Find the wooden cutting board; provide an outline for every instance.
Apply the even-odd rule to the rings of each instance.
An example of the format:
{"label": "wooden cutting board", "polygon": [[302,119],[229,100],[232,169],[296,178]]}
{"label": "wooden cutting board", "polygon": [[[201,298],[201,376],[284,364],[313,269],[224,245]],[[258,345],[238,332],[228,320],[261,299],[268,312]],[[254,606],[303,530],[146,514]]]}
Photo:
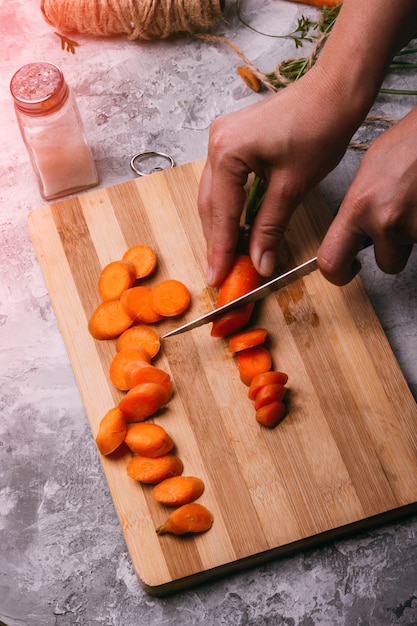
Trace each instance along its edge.
{"label": "wooden cutting board", "polygon": [[[331,539],[417,510],[417,407],[358,277],[345,288],[333,287],[317,271],[260,302],[254,322],[269,329],[274,368],[289,373],[289,416],[273,431],[256,424],[254,406],[239,378],[235,358],[228,353],[226,340],[211,338],[209,325],[163,340],[157,364],[171,373],[176,392],[164,412],[155,418],[173,437],[186,474],[202,477],[207,488],[199,500],[213,512],[214,523],[210,531],[194,537],[157,536],[155,529],[164,521],[169,511],[152,499],[150,487],[143,487],[125,475],[129,454],[125,451],[101,460],[135,570],[146,592],[158,596]],[[109,383],[108,368],[115,351],[115,341],[94,341],[87,331],[87,321],[99,301],[96,284],[101,268],[135,244],[151,244],[159,255],[158,271],[147,283],[151,285],[166,277],[185,281],[192,293],[192,307],[182,318],[164,321],[158,326],[161,334],[212,309],[216,293],[205,286],[205,245],[196,208],[198,184],[203,165],[202,160],[105,189],[101,189],[37,209],[29,217],[29,228],[94,435],[102,417],[124,395]],[[318,192],[313,192],[295,214],[287,231],[288,254],[283,271],[314,256],[331,216]]]}

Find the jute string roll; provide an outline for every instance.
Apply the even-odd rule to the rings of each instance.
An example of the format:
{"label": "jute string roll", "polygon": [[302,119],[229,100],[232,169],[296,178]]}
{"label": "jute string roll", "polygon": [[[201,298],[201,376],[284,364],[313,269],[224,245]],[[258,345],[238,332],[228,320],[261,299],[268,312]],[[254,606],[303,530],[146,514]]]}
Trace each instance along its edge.
{"label": "jute string roll", "polygon": [[184,33],[191,34],[209,29],[221,17],[224,0],[41,0],[41,9],[47,22],[56,28],[64,32],[72,32],[97,36],[127,35],[129,39],[137,39],[150,40],[166,38],[174,34]]}

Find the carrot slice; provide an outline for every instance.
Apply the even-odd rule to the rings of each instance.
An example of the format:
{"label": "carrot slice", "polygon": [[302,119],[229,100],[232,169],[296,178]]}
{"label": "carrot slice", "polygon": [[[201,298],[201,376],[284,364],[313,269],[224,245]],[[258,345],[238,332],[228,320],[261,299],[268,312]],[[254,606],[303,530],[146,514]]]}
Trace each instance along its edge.
{"label": "carrot slice", "polygon": [[204,532],[210,529],[213,523],[213,515],[207,508],[200,504],[193,502],[182,506],[174,510],[169,516],[164,524],[157,529],[157,534],[171,533],[175,535],[181,535],[189,533],[195,533]]}
{"label": "carrot slice", "polygon": [[116,342],[116,350],[119,351],[125,347],[141,347],[146,350],[150,357],[154,358],[160,349],[160,340],[158,332],[150,326],[144,325],[135,325],[128,329],[119,336]]}
{"label": "carrot slice", "polygon": [[211,333],[210,333],[212,337],[221,338],[230,336],[243,328],[248,324],[251,318],[254,307],[254,303],[248,303],[247,305],[229,312],[214,320],[212,324]]}
{"label": "carrot slice", "polygon": [[122,258],[124,260],[130,261],[135,266],[136,278],[143,278],[152,274],[156,268],[157,262],[157,256],[154,250],[150,246],[144,245],[135,245],[126,250]]}
{"label": "carrot slice", "polygon": [[143,422],[141,423],[134,423],[127,426],[125,441],[131,451],[136,454],[146,457],[155,458],[171,452],[174,447],[174,442],[162,426],[153,423]]}
{"label": "carrot slice", "polygon": [[152,291],[150,287],[143,285],[138,285],[124,291],[120,297],[121,302],[124,309],[135,321],[149,324],[156,323],[164,318],[159,314],[152,308],[151,297]]}
{"label": "carrot slice", "polygon": [[132,318],[126,314],[122,307],[119,299],[115,300],[105,300],[99,305],[93,313],[88,323],[88,329],[91,335],[96,339],[103,340],[116,338],[131,326],[133,322]]}
{"label": "carrot slice", "polygon": [[151,297],[151,303],[152,307],[156,312],[165,317],[170,317],[179,315],[186,311],[190,304],[191,300],[191,295],[185,284],[180,281],[173,279],[168,279],[159,283],[153,287]]}
{"label": "carrot slice", "polygon": [[255,346],[238,352],[237,359],[240,377],[243,383],[249,386],[255,376],[260,373],[270,370],[272,365],[272,359],[269,350],[262,346]]}
{"label": "carrot slice", "polygon": [[[248,255],[237,255],[232,269],[226,277],[219,289],[216,307],[219,307],[247,293],[253,289],[259,286],[261,278]],[[213,321],[211,332],[211,336],[216,337],[224,337],[236,332],[245,326],[249,321],[253,311],[254,303],[248,303],[250,304],[235,310]]]}
{"label": "carrot slice", "polygon": [[[135,386],[134,377],[139,369],[146,367],[150,365],[149,361],[141,360],[134,360],[126,363],[123,369],[125,380],[126,386],[127,384],[126,390],[130,390],[131,388]],[[156,382],[154,381],[145,381],[148,382]],[[127,348],[121,349],[126,350]]]}
{"label": "carrot slice", "polygon": [[108,411],[100,421],[99,428],[96,438],[96,443],[101,454],[106,455],[110,454],[122,444],[126,436],[127,426],[123,415],[119,408],[115,407]]}
{"label": "carrot slice", "polygon": [[258,392],[256,396],[255,403],[255,411],[272,402],[277,401],[282,401],[286,394],[287,388],[281,384],[269,384],[262,387]]}
{"label": "carrot slice", "polygon": [[110,380],[114,386],[121,390],[125,391],[131,388],[131,377],[126,366],[133,361],[137,362],[138,361],[150,363],[151,362],[151,358],[147,352],[142,347],[126,347],[115,354],[110,365],[109,373]]}
{"label": "carrot slice", "polygon": [[268,371],[259,374],[254,377],[251,383],[249,388],[248,395],[251,400],[255,400],[256,397],[259,390],[266,385],[273,384],[278,384],[285,385],[288,381],[288,375],[285,373],[277,371]]}
{"label": "carrot slice", "polygon": [[200,478],[191,476],[183,476],[179,476],[168,478],[161,482],[152,489],[152,495],[157,501],[166,506],[180,506],[194,501],[201,496],[204,491],[204,483]]}
{"label": "carrot slice", "polygon": [[262,328],[257,328],[241,332],[233,336],[229,339],[229,343],[228,347],[230,352],[234,353],[249,348],[259,345],[265,342],[267,335],[267,330]]}
{"label": "carrot slice", "polygon": [[167,388],[171,396],[173,389],[173,387],[171,379],[170,374],[162,369],[150,364],[149,366],[139,367],[132,373],[131,378],[133,385],[134,386],[142,383],[149,382],[157,383]]}
{"label": "carrot slice", "polygon": [[146,457],[139,455],[134,455],[127,465],[127,472],[128,476],[139,482],[146,484],[156,484],[170,477],[180,475],[183,470],[183,464],[180,458],[172,454],[167,454],[154,458]]}
{"label": "carrot slice", "polygon": [[136,278],[136,271],[134,265],[130,261],[117,260],[106,265],[101,271],[98,282],[98,290],[100,295],[103,300],[109,300],[118,299],[125,290],[133,286]]}
{"label": "carrot slice", "polygon": [[283,420],[287,413],[287,409],[285,405],[282,401],[275,401],[271,403],[264,406],[256,411],[256,421],[264,426],[271,428],[275,427]]}
{"label": "carrot slice", "polygon": [[239,75],[243,80],[249,88],[256,92],[260,91],[262,84],[258,77],[247,67],[239,66],[237,69]]}
{"label": "carrot slice", "polygon": [[142,383],[131,388],[119,403],[119,407],[127,422],[141,422],[154,414],[167,404],[171,394],[165,387],[157,383]]}

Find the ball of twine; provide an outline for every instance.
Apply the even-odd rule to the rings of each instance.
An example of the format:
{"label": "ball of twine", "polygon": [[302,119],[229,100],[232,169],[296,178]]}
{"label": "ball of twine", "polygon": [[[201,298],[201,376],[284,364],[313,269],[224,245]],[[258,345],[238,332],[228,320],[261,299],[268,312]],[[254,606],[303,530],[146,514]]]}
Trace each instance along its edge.
{"label": "ball of twine", "polygon": [[131,39],[139,39],[150,40],[166,38],[173,34],[186,33],[190,34],[208,29],[220,18],[224,0],[41,0],[41,9],[47,22],[61,31],[100,36],[126,35]]}

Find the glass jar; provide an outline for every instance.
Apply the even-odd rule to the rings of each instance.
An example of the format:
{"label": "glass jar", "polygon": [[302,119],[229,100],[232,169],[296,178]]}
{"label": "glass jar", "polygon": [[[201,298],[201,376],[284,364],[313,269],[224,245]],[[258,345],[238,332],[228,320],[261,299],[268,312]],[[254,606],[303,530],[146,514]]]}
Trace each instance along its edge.
{"label": "glass jar", "polygon": [[42,197],[49,200],[81,191],[94,186],[98,183],[97,171],[86,139],[82,122],[76,101],[59,68],[51,63],[38,62],[25,65],[14,74],[10,84],[10,89],[14,102],[15,110],[21,133],[31,159]]}

